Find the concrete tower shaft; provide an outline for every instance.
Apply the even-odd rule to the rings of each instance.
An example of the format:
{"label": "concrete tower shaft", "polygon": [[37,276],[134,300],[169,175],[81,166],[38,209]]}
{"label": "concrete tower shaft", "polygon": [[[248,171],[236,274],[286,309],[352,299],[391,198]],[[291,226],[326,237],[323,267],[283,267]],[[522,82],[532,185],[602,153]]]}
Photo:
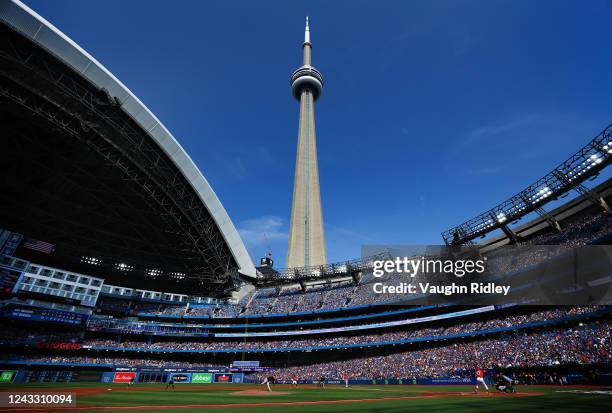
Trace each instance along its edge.
{"label": "concrete tower shaft", "polygon": [[323,265],[327,263],[320,192],[314,114],[314,103],[321,95],[323,84],[323,78],[320,72],[311,66],[311,53],[310,32],[307,18],[303,48],[304,56],[303,65],[293,73],[291,80],[292,94],[300,103],[300,110],[298,140],[290,229],[286,267],[290,268]]}

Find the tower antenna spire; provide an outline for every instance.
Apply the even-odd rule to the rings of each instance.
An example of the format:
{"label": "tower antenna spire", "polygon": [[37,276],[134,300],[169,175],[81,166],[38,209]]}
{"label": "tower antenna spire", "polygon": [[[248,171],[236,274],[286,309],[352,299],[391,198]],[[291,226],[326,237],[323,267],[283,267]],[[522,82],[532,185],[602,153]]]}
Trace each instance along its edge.
{"label": "tower antenna spire", "polygon": [[289,238],[286,264],[286,268],[299,268],[325,265],[327,261],[323,223],[317,157],[314,114],[314,105],[320,96],[323,88],[323,76],[311,63],[311,50],[309,20],[306,16],[305,36],[303,46],[303,65],[292,73],[291,82],[292,94],[300,103],[297,152]]}

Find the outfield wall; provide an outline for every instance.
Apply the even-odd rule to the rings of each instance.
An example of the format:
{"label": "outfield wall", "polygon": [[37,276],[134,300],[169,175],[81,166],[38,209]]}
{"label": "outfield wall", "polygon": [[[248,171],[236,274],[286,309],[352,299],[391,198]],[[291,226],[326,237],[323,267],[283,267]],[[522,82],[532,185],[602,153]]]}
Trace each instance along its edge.
{"label": "outfield wall", "polygon": [[238,384],[245,382],[244,373],[235,371],[211,370],[171,369],[145,369],[135,368],[133,369],[119,369],[112,371],[103,371],[91,372],[75,370],[32,370],[28,369],[0,370],[0,384],[32,382],[79,382],[128,383],[133,379],[135,383],[166,383],[172,378],[175,384],[183,384],[188,383],[201,384],[230,383]]}
{"label": "outfield wall", "polygon": [[[133,379],[135,383],[152,382],[166,383],[172,378],[175,384],[201,384],[230,383],[237,384],[244,383],[259,384],[259,382],[245,377],[244,373],[227,371],[211,370],[173,369],[118,369],[114,371],[101,372],[100,383],[128,383]],[[350,385],[417,385],[473,385],[476,381],[472,378],[435,378],[427,379],[406,378],[402,379],[349,380]],[[0,383],[18,383],[27,382],[28,370],[2,370],[0,374]],[[327,380],[327,384],[337,385],[345,383],[341,380]],[[318,384],[316,380],[300,380],[299,384]],[[284,382],[280,381],[279,384],[292,384],[289,382]],[[154,376],[160,379],[148,381]]]}
{"label": "outfield wall", "polygon": [[[239,384],[243,383],[259,385],[261,381],[249,377],[245,373],[224,369],[216,369],[138,368],[118,368],[112,371],[72,370],[30,370],[26,369],[0,370],[0,385],[7,385],[11,383],[46,382],[66,383],[71,382],[90,382],[123,384],[127,385],[133,378],[135,383],[151,383],[166,384],[171,378],[176,385],[187,384]],[[408,378],[349,379],[349,385],[462,385],[471,386],[477,383],[472,375],[467,377]],[[593,380],[588,380],[584,373],[592,367],[602,367],[585,365],[580,369],[562,374],[567,380],[567,384],[587,384],[612,385],[612,374],[602,374]],[[319,385],[318,380],[298,380],[298,385]],[[330,379],[325,382],[330,385],[345,385],[344,381],[339,379]],[[279,380],[276,384],[283,385],[291,385],[290,381]],[[486,384],[493,385],[491,375],[485,377]]]}
{"label": "outfield wall", "polygon": [[128,383],[133,379],[135,383],[167,383],[172,379],[175,384],[186,384],[190,383],[199,384],[232,383],[244,383],[244,373],[236,372],[213,370],[168,369],[133,369],[130,371],[120,371],[104,372],[100,380],[105,383]]}

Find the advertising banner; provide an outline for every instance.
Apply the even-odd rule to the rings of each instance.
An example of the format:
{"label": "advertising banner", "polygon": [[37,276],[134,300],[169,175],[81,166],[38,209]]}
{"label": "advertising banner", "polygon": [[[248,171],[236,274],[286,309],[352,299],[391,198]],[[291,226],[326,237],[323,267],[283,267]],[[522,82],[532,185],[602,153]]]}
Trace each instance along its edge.
{"label": "advertising banner", "polygon": [[191,378],[191,383],[212,383],[213,381],[213,373],[192,373]]}
{"label": "advertising banner", "polygon": [[131,379],[135,379],[137,373],[133,372],[116,372],[113,378],[113,382],[116,383],[126,383],[130,382]]}
{"label": "advertising banner", "polygon": [[0,371],[0,383],[3,383],[12,382],[16,374],[16,371]]}
{"label": "advertising banner", "polygon": [[36,347],[42,349],[46,349],[46,348],[50,349],[69,350],[81,350],[81,343],[63,342],[49,342],[42,340],[35,343]]}
{"label": "advertising banner", "polygon": [[241,368],[250,367],[260,367],[260,362],[258,361],[253,361],[237,360],[239,361],[234,361],[231,366],[234,367],[243,367]]}
{"label": "advertising banner", "polygon": [[230,383],[232,382],[233,374],[231,373],[215,373],[214,378],[214,382],[217,383]]}
{"label": "advertising banner", "polygon": [[418,379],[418,384],[433,385],[452,385],[463,384],[465,385],[476,384],[476,379],[469,377],[457,378],[450,377],[452,378],[440,378],[422,379]]}
{"label": "advertising banner", "polygon": [[191,380],[191,374],[189,373],[173,373],[171,376],[175,384],[176,383],[189,383]]}

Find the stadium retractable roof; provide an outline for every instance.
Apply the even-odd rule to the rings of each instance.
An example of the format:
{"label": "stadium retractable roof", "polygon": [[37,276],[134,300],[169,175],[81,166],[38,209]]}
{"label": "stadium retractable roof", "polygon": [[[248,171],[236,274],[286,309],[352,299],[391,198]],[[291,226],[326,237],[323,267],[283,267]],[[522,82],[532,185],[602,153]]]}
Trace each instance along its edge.
{"label": "stadium retractable roof", "polygon": [[1,189],[0,226],[55,245],[55,252],[47,256],[22,250],[20,254],[43,263],[77,269],[87,273],[103,275],[108,281],[140,287],[163,286],[165,291],[174,290],[195,293],[218,290],[233,272],[255,278],[256,271],[240,237],[218,197],[190,157],[167,129],[139,99],[110,72],[68,37],[18,0],[0,0],[0,131],[3,157],[0,163],[3,185]]}

